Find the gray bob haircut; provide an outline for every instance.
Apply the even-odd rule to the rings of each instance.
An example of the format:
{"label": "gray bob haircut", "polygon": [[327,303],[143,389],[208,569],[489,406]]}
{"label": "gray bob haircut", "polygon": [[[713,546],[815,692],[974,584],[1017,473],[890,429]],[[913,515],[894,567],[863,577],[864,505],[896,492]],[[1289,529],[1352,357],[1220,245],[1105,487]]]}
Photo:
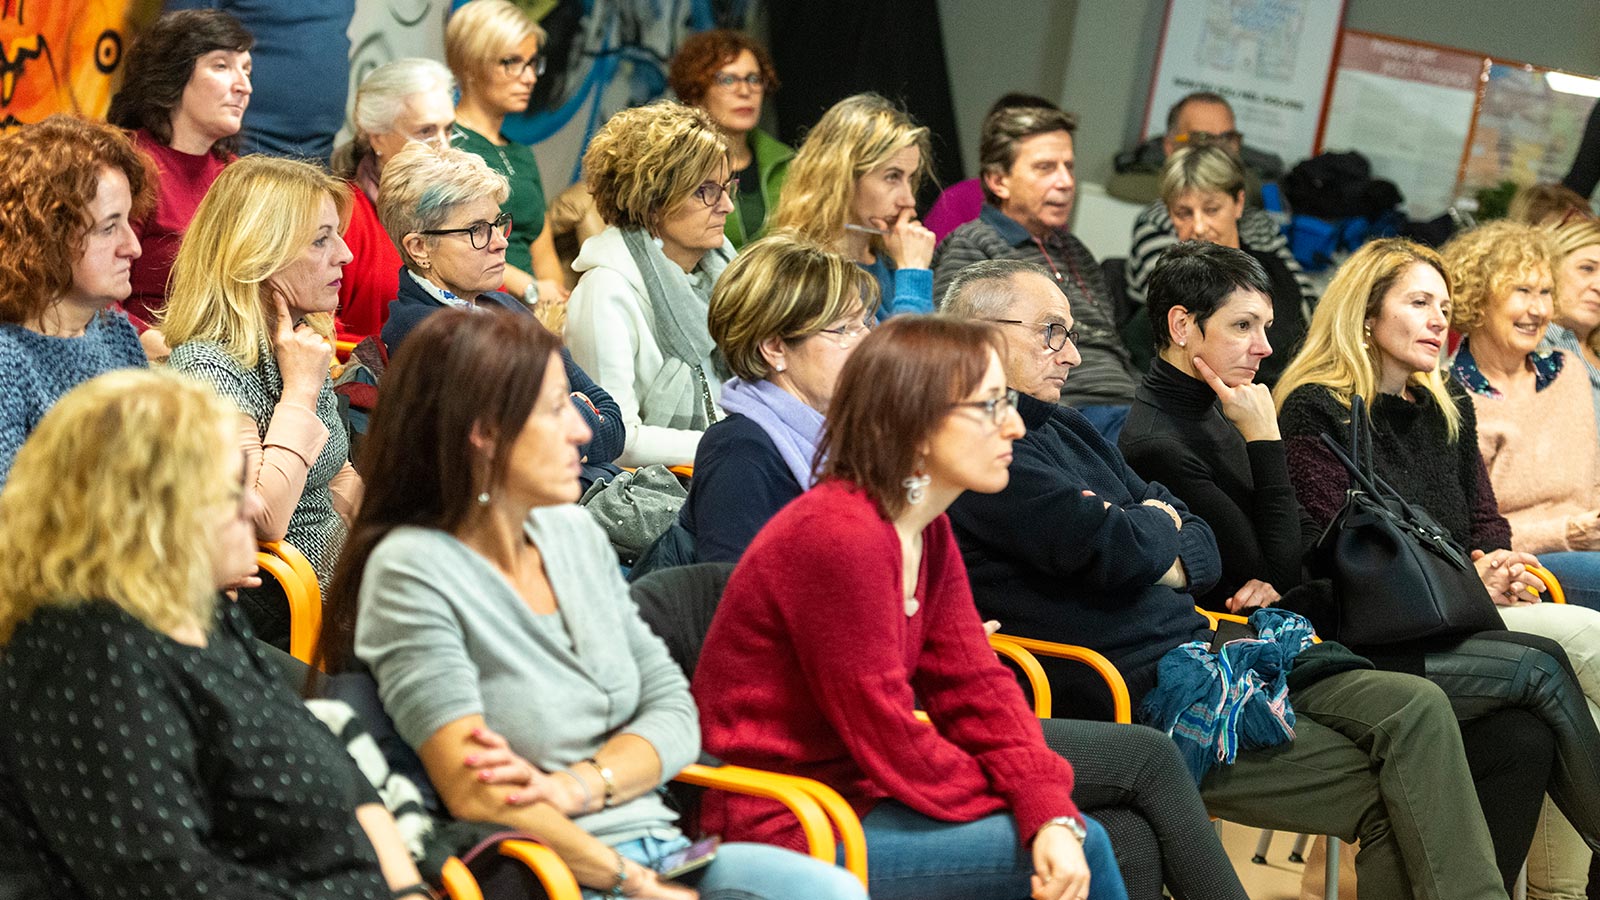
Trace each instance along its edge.
{"label": "gray bob haircut", "polygon": [[941,301],[940,311],[962,319],[992,319],[1002,317],[1019,300],[1015,282],[1017,276],[1025,274],[1037,275],[1054,284],[1052,276],[1039,265],[1024,260],[992,259],[973,263],[960,269],[950,283]]}
{"label": "gray bob haircut", "polygon": [[392,133],[396,119],[404,108],[407,99],[416,94],[438,90],[450,96],[455,91],[456,81],[449,69],[437,60],[413,57],[398,59],[374,68],[363,79],[358,87],[352,113],[352,123],[359,134],[368,135]]}

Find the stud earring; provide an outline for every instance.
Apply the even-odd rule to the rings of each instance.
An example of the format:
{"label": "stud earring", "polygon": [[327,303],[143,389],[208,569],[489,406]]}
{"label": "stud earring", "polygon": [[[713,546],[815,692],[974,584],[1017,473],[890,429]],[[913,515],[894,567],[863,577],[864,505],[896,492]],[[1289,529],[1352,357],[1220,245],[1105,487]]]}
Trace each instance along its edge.
{"label": "stud earring", "polygon": [[1177,344],[1181,347],[1186,347],[1186,341],[1184,340],[1179,340]]}
{"label": "stud earring", "polygon": [[490,503],[491,497],[487,490],[479,494],[476,499],[478,504],[481,506],[486,506]]}
{"label": "stud earring", "polygon": [[785,371],[786,367],[783,363],[778,363],[775,367],[775,371],[780,373]]}

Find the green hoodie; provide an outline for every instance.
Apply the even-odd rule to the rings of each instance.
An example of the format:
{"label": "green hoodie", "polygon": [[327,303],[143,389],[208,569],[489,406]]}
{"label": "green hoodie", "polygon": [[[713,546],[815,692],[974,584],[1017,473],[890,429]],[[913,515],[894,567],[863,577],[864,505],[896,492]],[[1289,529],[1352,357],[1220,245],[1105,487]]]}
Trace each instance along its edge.
{"label": "green hoodie", "polygon": [[[747,138],[757,167],[759,184],[755,185],[740,184],[741,191],[760,189],[766,213],[766,219],[770,220],[786,177],[788,164],[795,154],[794,150],[758,128],[750,131]],[[748,229],[743,221],[740,206],[736,203],[726,220],[725,234],[736,250],[764,233],[766,222],[754,223],[754,227]]]}

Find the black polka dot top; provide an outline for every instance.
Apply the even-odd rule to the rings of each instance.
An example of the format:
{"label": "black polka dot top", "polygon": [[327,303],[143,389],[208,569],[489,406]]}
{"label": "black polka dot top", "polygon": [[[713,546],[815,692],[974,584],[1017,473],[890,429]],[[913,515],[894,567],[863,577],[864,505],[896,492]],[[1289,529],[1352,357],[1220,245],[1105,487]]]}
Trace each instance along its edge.
{"label": "black polka dot top", "polygon": [[22,625],[0,653],[0,838],[0,876],[38,885],[30,896],[114,898],[388,898],[372,847],[353,816],[356,806],[378,800],[332,733],[312,716],[257,649],[241,613],[221,600],[207,648],[190,647],[154,631],[109,602],[43,609]]}

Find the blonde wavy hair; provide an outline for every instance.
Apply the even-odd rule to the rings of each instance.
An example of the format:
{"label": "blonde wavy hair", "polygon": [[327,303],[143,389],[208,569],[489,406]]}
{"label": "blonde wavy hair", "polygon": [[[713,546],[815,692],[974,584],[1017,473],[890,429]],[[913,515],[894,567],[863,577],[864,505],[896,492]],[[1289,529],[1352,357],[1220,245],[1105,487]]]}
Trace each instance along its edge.
{"label": "blonde wavy hair", "polygon": [[609,226],[653,230],[662,218],[676,211],[704,183],[717,177],[719,167],[728,164],[728,144],[707,113],[698,108],[663,100],[617,112],[595,135],[584,154],[583,169],[599,215]]}
{"label": "blonde wavy hair", "polygon": [[70,391],[47,412],[18,453],[0,500],[0,644],[8,642],[18,626],[42,607],[108,599],[157,631],[208,622],[217,593],[209,534],[216,529],[221,508],[239,501],[239,456],[228,451],[238,409],[203,384],[180,374],[160,370],[128,369],[101,375]]}
{"label": "blonde wavy hair", "polygon": [[[1548,231],[1506,219],[1493,221],[1456,235],[1441,250],[1449,278],[1452,297],[1451,327],[1468,334],[1483,325],[1490,310],[1509,295],[1517,284],[1539,276],[1541,272],[1553,279],[1555,258]],[[1555,313],[1561,312],[1559,294],[1553,296]]]}
{"label": "blonde wavy hair", "polygon": [[[874,92],[850,96],[832,106],[809,132],[791,162],[772,220],[774,230],[786,229],[802,237],[836,248],[842,243],[859,179],[909,146],[919,149],[918,168],[908,176],[914,194],[931,166],[930,130],[915,123],[905,111]],[[874,246],[881,246],[881,240],[874,236]]]}
{"label": "blonde wavy hair", "polygon": [[[1586,247],[1600,246],[1600,220],[1588,217],[1575,219],[1550,231],[1550,238],[1552,250],[1552,270],[1556,277],[1556,296],[1559,304],[1563,295],[1559,271],[1568,256]],[[1587,343],[1591,351],[1600,354],[1600,327],[1589,333]],[[1555,315],[1560,318],[1559,310]]]}
{"label": "blonde wavy hair", "polygon": [[827,248],[787,232],[774,233],[744,247],[716,283],[709,302],[708,331],[734,374],[748,381],[759,381],[771,375],[771,368],[761,351],[761,343],[773,337],[794,342],[817,334],[858,307],[867,319],[873,318],[880,298],[878,284],[864,269]]}
{"label": "blonde wavy hair", "polygon": [[[1285,399],[1296,389],[1307,384],[1325,386],[1346,409],[1357,393],[1370,405],[1379,391],[1379,349],[1366,338],[1366,321],[1379,315],[1387,293],[1411,266],[1421,264],[1437,270],[1448,286],[1450,281],[1443,259],[1432,249],[1404,238],[1386,238],[1366,243],[1342,264],[1316,307],[1301,350],[1285,369],[1272,393],[1280,413]],[[1445,417],[1451,441],[1459,435],[1460,413],[1448,392],[1442,364],[1427,372],[1412,373],[1407,385],[1428,392]]]}
{"label": "blonde wavy hair", "polygon": [[[322,199],[332,199],[338,212],[341,234],[348,223],[351,201],[349,185],[312,164],[289,159],[252,154],[227,166],[208,190],[186,232],[170,274],[168,304],[158,320],[169,347],[193,340],[214,340],[243,367],[252,369],[260,363],[260,346],[271,344],[276,315],[274,300],[262,288],[267,279],[294,261],[307,248],[317,229]],[[306,322],[325,337],[332,335],[332,315],[320,314],[306,317]]]}
{"label": "blonde wavy hair", "polygon": [[494,67],[502,53],[531,37],[535,37],[541,50],[546,42],[546,32],[518,6],[508,0],[469,0],[451,13],[445,29],[445,61],[464,90],[474,89],[494,76]]}

